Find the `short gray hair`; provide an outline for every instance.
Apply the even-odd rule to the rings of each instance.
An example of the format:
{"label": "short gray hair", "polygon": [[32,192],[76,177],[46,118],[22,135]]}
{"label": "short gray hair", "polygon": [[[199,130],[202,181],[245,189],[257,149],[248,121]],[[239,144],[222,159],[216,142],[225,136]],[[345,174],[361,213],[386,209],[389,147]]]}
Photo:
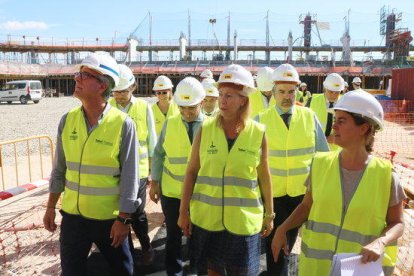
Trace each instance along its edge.
{"label": "short gray hair", "polygon": [[114,80],[110,77],[106,75],[103,75],[100,79],[105,83],[107,84],[107,89],[103,92],[102,96],[105,101],[106,101],[110,98],[112,91],[112,90],[115,86]]}

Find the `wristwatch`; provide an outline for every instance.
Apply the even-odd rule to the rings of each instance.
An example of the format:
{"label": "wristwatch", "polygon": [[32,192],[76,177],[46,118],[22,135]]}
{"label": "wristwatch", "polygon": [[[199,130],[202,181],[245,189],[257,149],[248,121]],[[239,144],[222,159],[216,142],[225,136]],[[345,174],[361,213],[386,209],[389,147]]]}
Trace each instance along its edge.
{"label": "wristwatch", "polygon": [[269,214],[267,213],[264,214],[264,218],[268,218],[275,219],[275,213],[273,212]]}
{"label": "wristwatch", "polygon": [[119,216],[117,216],[116,220],[119,221],[125,225],[131,224],[132,223],[132,219],[129,217],[124,218]]}

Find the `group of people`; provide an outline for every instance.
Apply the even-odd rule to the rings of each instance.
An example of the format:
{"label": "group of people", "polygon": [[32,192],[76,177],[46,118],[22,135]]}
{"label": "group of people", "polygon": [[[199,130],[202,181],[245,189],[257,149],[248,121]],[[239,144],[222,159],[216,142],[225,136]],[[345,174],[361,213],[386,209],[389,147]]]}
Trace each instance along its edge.
{"label": "group of people", "polygon": [[[152,202],[161,202],[167,233],[166,241],[165,266],[168,275],[182,275],[185,258],[182,252],[182,237],[187,235],[191,272],[212,275],[259,275],[262,238],[266,245],[267,275],[288,275],[289,254],[303,224],[299,273],[303,275],[328,275],[334,254],[346,252],[361,253],[363,262],[371,262],[383,257],[384,272],[391,273],[396,259],[396,241],[403,233],[402,208],[405,195],[390,162],[371,155],[375,133],[384,127],[382,107],[372,95],[360,89],[340,95],[346,84],[339,74],[329,74],[323,84],[325,92],[312,95],[301,82],[297,71],[291,64],[283,64],[275,69],[265,67],[257,70],[256,83],[251,73],[242,66],[233,64],[226,67],[215,82],[211,70],[205,70],[198,79],[186,76],[175,88],[168,77],[160,76],[154,81],[153,90],[158,100],[153,106],[131,94],[138,88],[132,70],[124,65],[119,65],[108,55],[94,54],[84,59],[75,74],[76,85],[74,95],[83,103],[63,116],[58,128],[56,151],[50,182],[50,192],[44,219],[45,229],[56,231],[56,205],[62,193],[60,247],[61,262],[63,275],[87,275],[86,260],[93,242],[108,261],[112,275],[133,275],[135,269],[130,224],[142,246],[142,264],[150,264],[155,256],[148,235],[148,221],[145,213],[146,187],[150,185],[149,195]],[[301,101],[297,99],[298,87],[302,88]]]}

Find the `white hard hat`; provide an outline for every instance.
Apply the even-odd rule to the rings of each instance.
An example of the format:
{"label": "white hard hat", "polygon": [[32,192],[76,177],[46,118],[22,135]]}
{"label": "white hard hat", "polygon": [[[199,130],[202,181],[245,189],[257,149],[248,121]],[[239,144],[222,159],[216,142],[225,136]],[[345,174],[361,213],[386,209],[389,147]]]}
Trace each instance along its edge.
{"label": "white hard hat", "polygon": [[373,121],[377,126],[379,130],[382,130],[384,125],[384,112],[382,107],[378,100],[374,96],[367,92],[361,89],[357,89],[349,92],[343,95],[338,101],[332,110],[341,110],[346,111],[352,113],[358,114]]}
{"label": "white hard hat", "polygon": [[306,87],[308,85],[306,83],[302,82],[300,85],[300,87]]}
{"label": "white hard hat", "polygon": [[273,81],[272,80],[273,69],[269,67],[262,67],[264,68],[260,68],[257,72],[257,79],[256,77],[257,88],[261,91],[271,91],[274,85]]}
{"label": "white hard hat", "polygon": [[217,97],[219,97],[219,92],[216,86],[216,82],[213,79],[209,78],[205,78],[201,83],[206,93],[206,96]]}
{"label": "white hard hat", "polygon": [[339,74],[335,73],[330,73],[325,79],[323,83],[324,88],[331,91],[339,92],[343,90],[344,90],[345,83],[344,80]]}
{"label": "white hard hat", "polygon": [[281,65],[277,67],[274,71],[272,76],[272,80],[277,83],[278,82],[285,82],[298,84],[300,83],[298,71],[291,65],[289,64],[281,64]]}
{"label": "white hard hat", "polygon": [[349,87],[349,86],[348,82],[344,81],[344,85],[345,87]]}
{"label": "white hard hat", "polygon": [[93,53],[88,56],[84,59],[82,61],[80,65],[76,66],[79,71],[82,67],[86,67],[96,71],[104,75],[106,75],[112,78],[114,82],[114,86],[117,86],[119,83],[119,67],[117,63],[114,58],[107,54],[101,53]]}
{"label": "white hard hat", "polygon": [[352,83],[361,83],[362,82],[360,78],[358,77],[354,77]]}
{"label": "white hard hat", "polygon": [[213,73],[210,71],[212,70],[206,69],[200,74],[200,77],[205,78],[209,78],[213,79]]}
{"label": "white hard hat", "polygon": [[128,88],[135,83],[135,77],[133,74],[132,70],[127,66],[123,64],[121,64],[119,65],[120,77],[119,84],[112,90],[115,91],[120,91],[124,90]]}
{"label": "white hard hat", "polygon": [[256,90],[255,86],[254,85],[254,81],[251,73],[243,67],[239,65],[235,64],[230,64],[232,65],[227,66],[220,75],[218,82],[218,84],[223,83],[232,83],[244,86],[242,93],[243,96],[247,96],[251,93],[255,92]]}
{"label": "white hard hat", "polygon": [[156,91],[169,89],[173,87],[173,85],[170,79],[167,77],[163,75],[159,75],[154,82],[153,89],[151,90]]}
{"label": "white hard hat", "polygon": [[200,103],[204,98],[206,94],[204,89],[201,83],[196,79],[192,77],[186,77],[178,83],[174,96],[175,103],[179,106],[193,106]]}

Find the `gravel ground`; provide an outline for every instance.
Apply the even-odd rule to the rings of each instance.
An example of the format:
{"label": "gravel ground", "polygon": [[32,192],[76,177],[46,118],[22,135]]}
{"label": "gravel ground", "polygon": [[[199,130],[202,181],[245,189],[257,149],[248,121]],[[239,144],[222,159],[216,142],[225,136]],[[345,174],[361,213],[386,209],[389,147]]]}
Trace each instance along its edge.
{"label": "gravel ground", "polygon": [[80,101],[73,97],[63,97],[59,98],[43,98],[37,105],[30,101],[27,105],[23,105],[17,102],[11,103],[13,104],[0,103],[0,124],[1,128],[0,135],[0,142],[1,142],[38,135],[46,135],[51,137],[55,142],[59,122],[63,114],[64,114],[74,107],[80,105]]}

